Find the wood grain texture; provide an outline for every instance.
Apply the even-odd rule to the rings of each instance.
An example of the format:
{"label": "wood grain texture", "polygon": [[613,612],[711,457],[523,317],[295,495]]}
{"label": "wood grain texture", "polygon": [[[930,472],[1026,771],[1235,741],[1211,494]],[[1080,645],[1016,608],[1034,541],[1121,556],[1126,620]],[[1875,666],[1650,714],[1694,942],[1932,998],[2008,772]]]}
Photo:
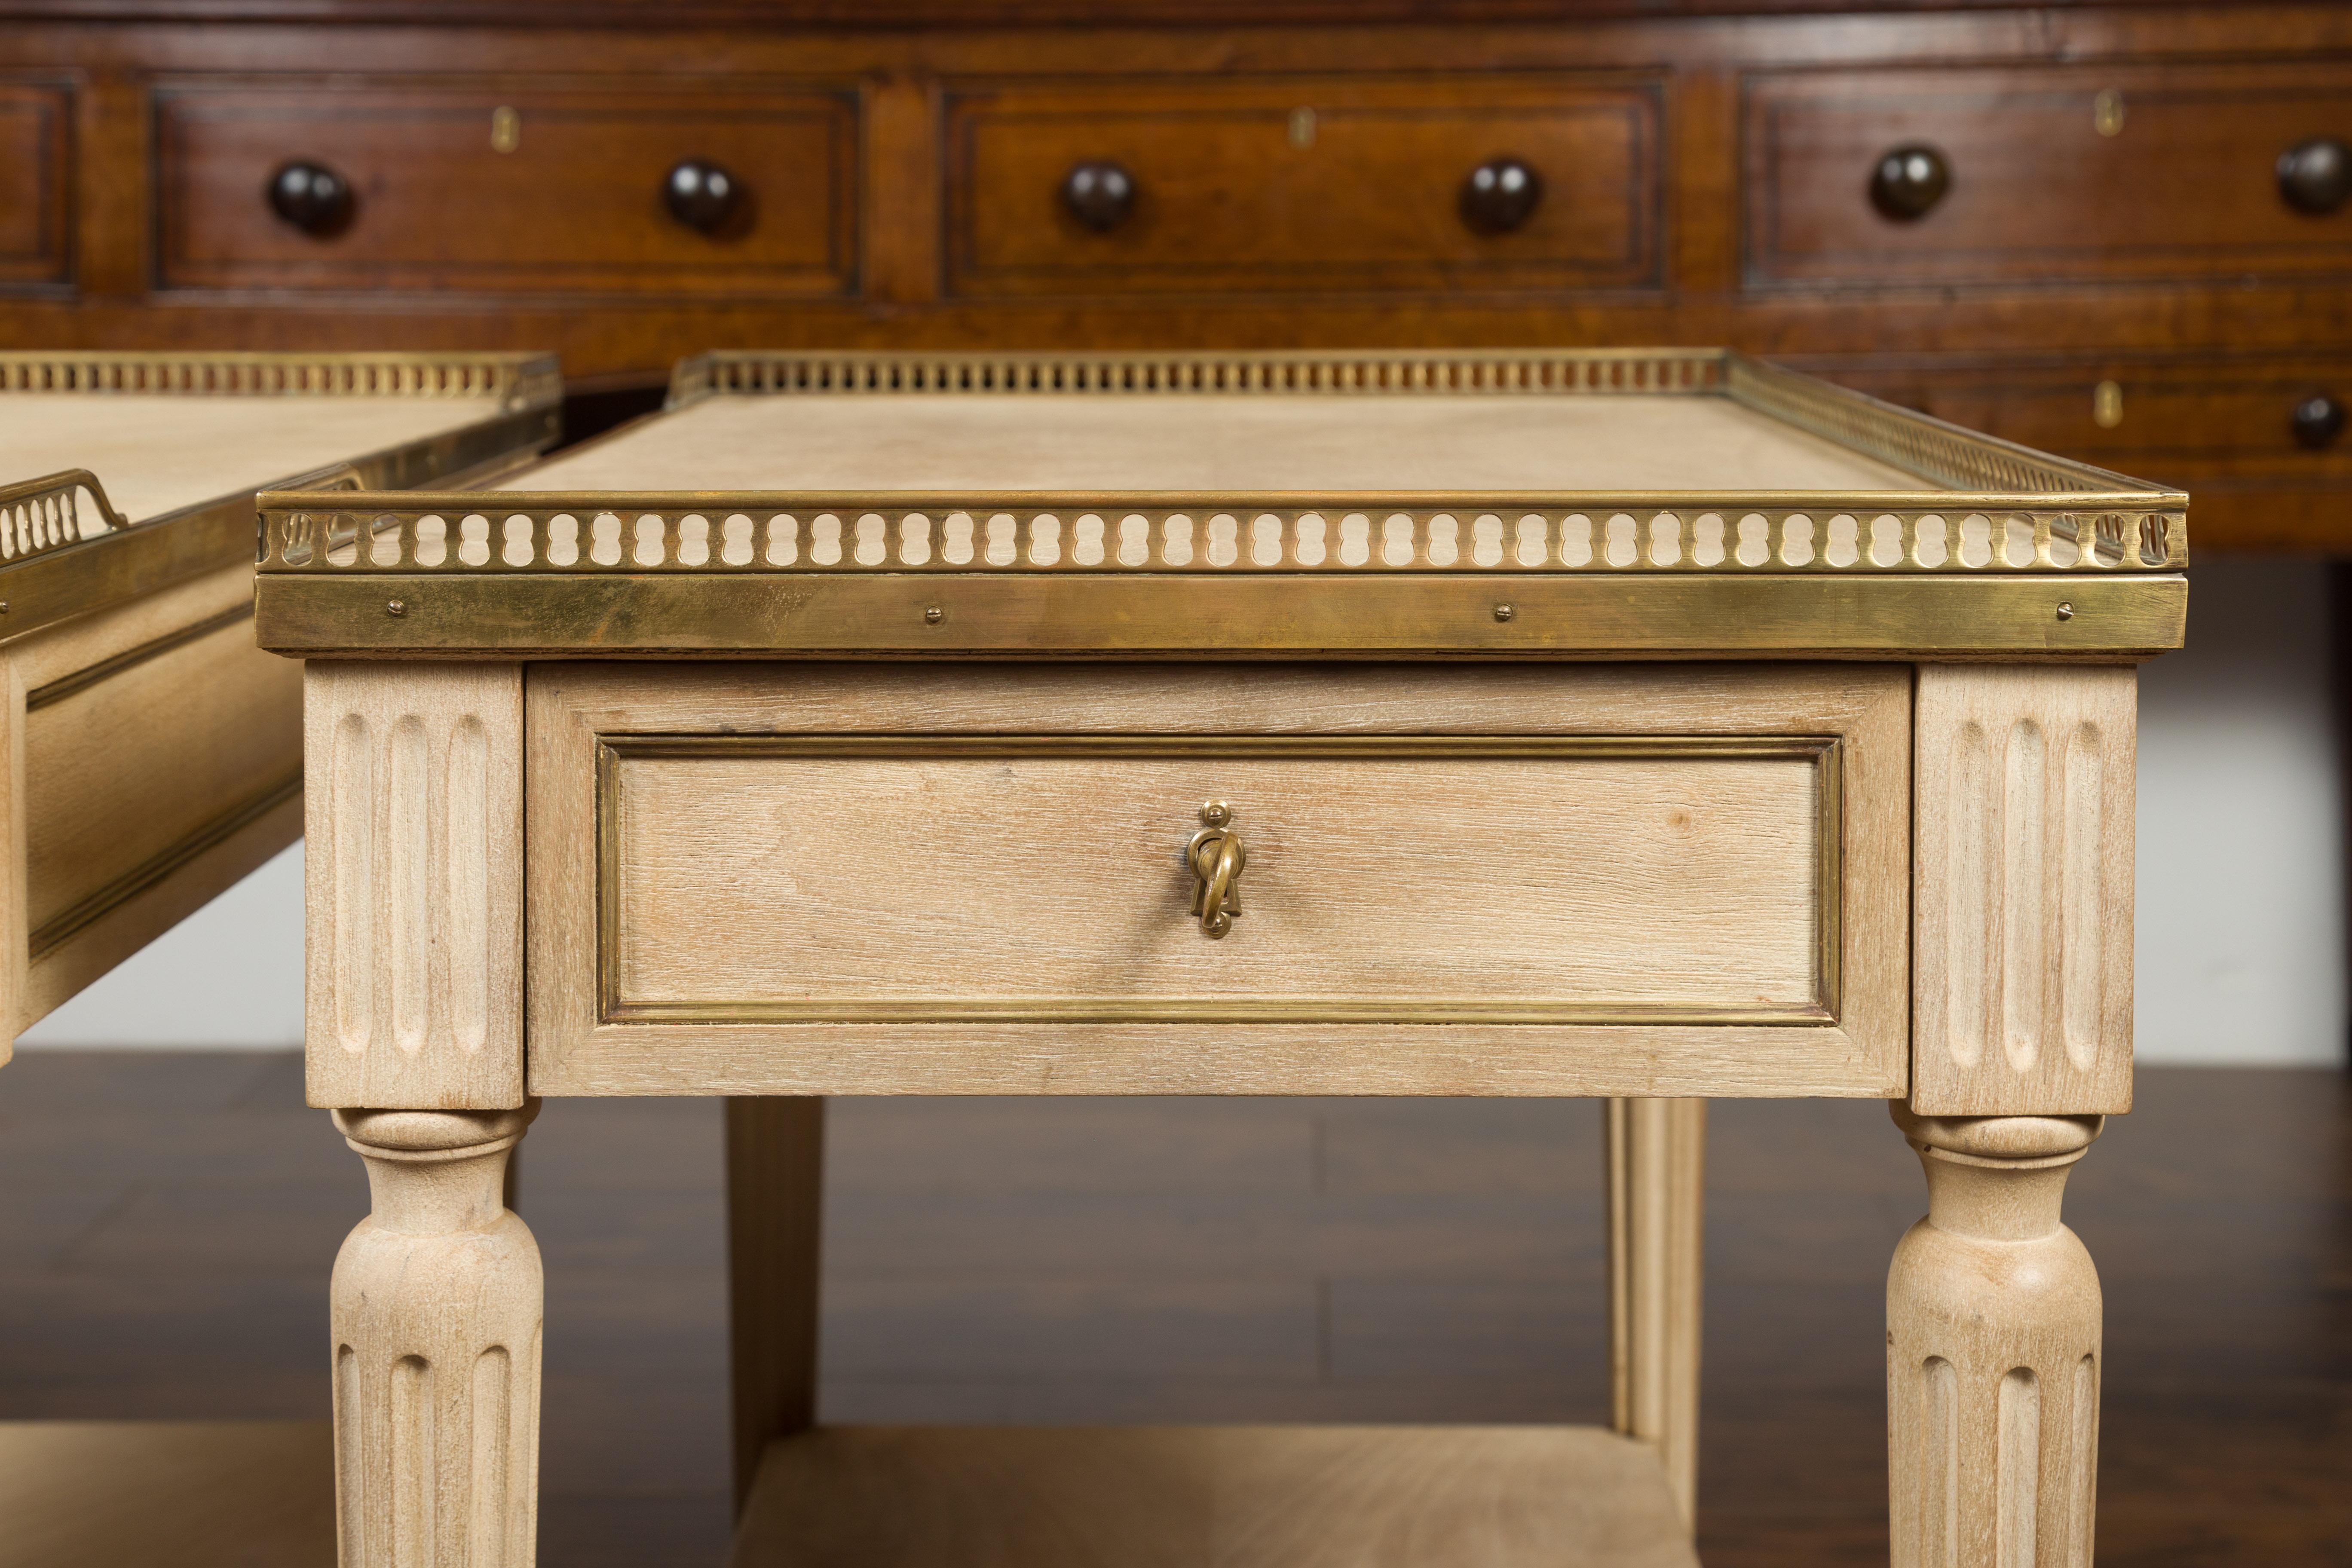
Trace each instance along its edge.
{"label": "wood grain texture", "polygon": [[1612,1099],[1606,1108],[1608,1204],[1613,1427],[1654,1447],[1663,1463],[1678,1517],[1688,1531],[1696,1522],[1703,1276],[1706,1101],[1699,1099]]}
{"label": "wood grain texture", "polygon": [[[1372,395],[1069,395],[717,396],[548,459],[500,485],[514,490],[774,489],[903,491],[1354,491],[1859,489],[1916,493],[1933,483],[1720,395],[1537,395],[1451,392]],[[1348,528],[1337,515],[1328,519],[1329,559],[1343,559],[1343,540],[1359,530],[1368,554],[1384,551],[1383,517]],[[1475,513],[1459,519],[1459,560],[1476,558]],[[1211,518],[1195,519],[1202,556],[1212,551]],[[1607,518],[1598,518],[1594,551],[1610,549]],[[1122,542],[1115,512],[1105,545],[1115,555]],[[946,560],[944,521],[926,519]],[[1496,554],[1517,548],[1516,533],[1491,541]],[[991,548],[984,515],[973,547]]]}
{"label": "wood grain texture", "polygon": [[252,570],[240,564],[26,637],[1,650],[16,696],[14,763],[23,816],[13,860],[9,901],[23,927],[7,1006],[13,1031],[26,1027],[300,835],[299,672],[254,647],[249,615]]}
{"label": "wood grain texture", "polygon": [[[1572,749],[1432,755],[1413,737],[1370,738],[1347,752],[1202,738],[1193,750],[1158,737],[1102,751],[1076,737],[1027,745],[917,739],[909,748],[839,753],[799,738],[706,750],[608,741],[598,849],[605,905],[601,984],[607,1019],[711,1023],[889,1018],[950,1023],[995,1017],[1458,1022],[1508,1014],[1524,1021],[1822,1022],[1835,1007],[1835,974],[1824,971],[1834,911],[1818,894],[1842,876],[1833,822],[1835,756],[1817,745],[1727,754],[1656,739],[1618,756]],[[1229,803],[1246,858],[1233,933],[1213,942],[1192,917],[1198,880],[1182,856],[1210,798]]]}
{"label": "wood grain texture", "polygon": [[772,1445],[730,1559],[730,1568],[789,1563],[810,1568],[949,1568],[977,1562],[1068,1568],[1412,1568],[1436,1562],[1518,1565],[1603,1563],[1634,1568],[1696,1568],[1654,1458],[1638,1443],[1589,1427],[1308,1427],[824,1428]]}
{"label": "wood grain texture", "polygon": [[523,1101],[521,670],[514,665],[327,664],[307,667],[306,1026],[309,1097],[314,1105],[490,1110]]}
{"label": "wood grain texture", "polygon": [[1921,666],[1916,705],[1917,805],[1915,813],[1913,1110],[1929,1115],[2118,1113],[2130,1109],[2136,668]]}
{"label": "wood grain texture", "polygon": [[425,396],[268,396],[107,393],[97,407],[88,392],[8,392],[0,405],[0,469],[16,479],[78,466],[99,475],[114,504],[136,523],[226,498],[248,500],[258,487],[389,450],[412,449],[428,459],[405,466],[415,484],[436,479],[431,438],[494,418],[499,410],[490,398]]}
{"label": "wood grain texture", "polygon": [[[482,340],[561,351],[573,376],[661,375],[674,358],[719,341],[809,344],[1000,345],[1733,342],[1759,353],[2099,349],[2284,351],[2352,336],[2352,306],[2342,288],[2206,277],[2126,289],[2067,286],[2040,273],[1961,290],[1926,310],[1914,289],[1871,284],[1741,292],[1723,276],[1725,247],[1742,226],[1736,111],[1688,83],[1797,69],[2041,69],[2063,61],[2131,60],[2135,69],[2235,66],[2291,75],[2347,48],[2352,26],[2336,7],[2277,5],[1962,8],[1889,4],[1842,16],[1693,16],[1709,7],[1534,5],[1468,11],[1389,0],[1366,8],[1320,1],[1265,11],[1230,3],[1101,14],[1068,3],[1013,12],[1079,25],[1006,27],[948,6],[825,7],[823,26],[772,28],[769,6],[719,3],[652,14],[630,5],[354,5],[304,0],[243,7],[254,25],[79,28],[62,18],[100,11],[201,22],[220,13],[206,0],[129,7],[70,1],[27,10],[0,43],[0,69],[17,75],[86,73],[77,153],[79,301],[29,301],[11,312],[18,341],[383,345]],[[1441,285],[1403,294],[1186,293],[1147,313],[1115,296],[1065,300],[1045,309],[946,297],[937,199],[945,178],[937,100],[941,83],[1043,78],[1110,89],[1139,79],[1212,90],[1289,75],[1460,82],[1571,71],[1667,76],[1661,146],[1675,184],[1664,287],[1638,294],[1503,292]],[[856,199],[868,216],[867,298],[802,300],[647,289],[624,308],[583,308],[558,279],[486,314],[479,291],[350,300],[330,312],[245,293],[152,300],[155,185],[145,106],[156,79],[350,80],[355,92],[451,77],[457,60],[477,83],[558,91],[586,79],[625,98],[639,79],[866,81],[873,109],[892,98],[893,129],[874,121]],[[556,210],[540,226],[509,224],[493,190],[457,185],[425,222],[456,245],[495,232],[513,253],[582,255],[613,243],[587,208]],[[1866,216],[1866,169],[1829,163],[1816,203]],[[309,15],[386,19],[354,60],[347,31],[289,25]],[[2071,211],[2054,232],[2070,246],[2095,242]],[[221,191],[241,211],[258,205],[250,186]],[[1395,179],[1433,177],[1412,163]]]}
{"label": "wood grain texture", "polygon": [[322,1421],[11,1421],[0,1425],[0,1568],[112,1568],[133,1563],[151,1568],[319,1568],[334,1554],[331,1428]]}
{"label": "wood grain texture", "polygon": [[[1843,667],[1529,668],[645,666],[537,666],[530,683],[531,1078],[535,1091],[568,1093],[1119,1092],[1626,1093],[1900,1093],[1904,1086],[1904,825],[1908,801],[1907,671]],[[597,760],[604,735],[916,736],[955,733],[1070,735],[1835,736],[1842,817],[1835,1021],[1806,1024],[1315,1024],[1343,1005],[1302,970],[1290,974],[1296,1021],[1172,1025],[1082,1021],[647,1023],[610,1013],[598,991]],[[985,888],[1009,912],[961,906],[931,850],[835,880],[833,929],[809,926],[821,963],[852,965],[861,947],[909,977],[900,942],[929,984],[1003,946],[981,923],[1029,922],[1033,942],[1099,942],[1106,917],[1048,875],[1040,889]],[[1510,947],[1507,898],[1480,924],[1449,891],[1438,902],[1465,911],[1412,947],[1383,932],[1373,946],[1423,988],[1453,964],[1478,984],[1495,984]],[[754,900],[714,928],[698,916],[660,939],[681,964],[698,939],[743,960],[767,935],[745,923],[803,919],[790,900]],[[1185,780],[1162,893],[1171,934],[1207,949],[1189,922],[1175,857],[1193,828],[1206,776]],[[1277,929],[1279,823],[1268,819],[1265,916],[1244,913],[1233,938],[1193,966],[1243,953],[1254,919]],[[1350,879],[1397,877],[1394,847],[1365,840],[1344,866]],[[1514,888],[1510,849],[1481,831],[1485,858],[1459,875]],[[946,805],[899,837],[957,830],[972,815]],[[710,797],[711,814],[761,844],[757,820]],[[777,839],[760,878],[800,855]],[[1078,972],[1067,970],[1037,986],[1047,1001]],[[1213,964],[1192,981],[1215,1004]],[[803,998],[824,999],[830,985],[801,980]],[[920,919],[876,917],[895,900]],[[1743,930],[1754,913],[1725,910],[1722,921]],[[823,826],[826,810],[803,798],[809,822]],[[1335,954],[1361,975],[1362,953]]]}
{"label": "wood grain texture", "polygon": [[[396,83],[176,79],[155,95],[160,283],[167,289],[381,289],[806,296],[845,292],[856,288],[857,101],[854,88],[784,79],[722,78],[685,88],[656,83],[484,82],[448,77]],[[262,197],[274,170],[296,155],[335,170],[355,191],[354,214],[339,233],[311,236],[277,218]],[[713,234],[688,228],[664,210],[663,184],[674,165],[691,157],[718,163],[736,182],[737,211]],[[494,148],[489,127],[499,108],[517,116],[512,150]]]}
{"label": "wood grain texture", "polygon": [[508,1155],[538,1110],[534,1102],[519,1110],[472,1114],[409,1110],[335,1112],[335,1124],[366,1163],[373,1207],[338,1251],[331,1288],[339,1560],[343,1568],[422,1568],[428,1564],[530,1564],[534,1559],[544,1282],[538,1247],[529,1229],[499,1199]]}
{"label": "wood grain texture", "polygon": [[[2352,271],[2352,225],[2313,221],[2280,199],[2274,170],[2279,155],[2310,136],[2347,132],[2343,108],[2352,74],[2336,63],[2164,63],[1763,73],[1750,79],[1746,132],[1748,283],[1755,288],[1843,281],[1866,285],[2315,275],[2340,279]],[[1937,148],[1952,170],[1949,194],[1922,216],[1904,222],[1883,217],[1864,195],[1870,171],[1887,151],[1918,143]],[[2110,134],[2095,123],[2094,102],[2102,92],[2121,94],[2122,117]]]}
{"label": "wood grain texture", "polygon": [[0,295],[55,289],[71,278],[74,91],[70,81],[0,78]]}
{"label": "wood grain texture", "polygon": [[726,1102],[727,1204],[731,1395],[735,1499],[739,1512],[749,1504],[762,1455],[772,1441],[808,1428],[815,1420],[825,1102],[819,1098],[736,1098]]}
{"label": "wood grain texture", "polygon": [[[1459,289],[1502,291],[1656,288],[1661,280],[1660,81],[1483,74],[1364,80],[1326,76],[1208,83],[1178,76],[1115,84],[1082,81],[943,84],[949,294],[982,297]],[[1501,153],[1522,159],[1544,184],[1543,196],[1522,227],[1484,235],[1463,221],[1457,200],[1473,169]],[[1126,170],[1136,193],[1126,216],[1107,233],[1089,229],[1064,207],[1061,184],[1073,166],[1105,160]]]}
{"label": "wood grain texture", "polygon": [[1887,1284],[1887,1373],[1892,1562],[1899,1568],[2006,1568],[2014,1563],[2088,1565],[2093,1550],[2099,1385],[2104,1373],[2101,1288],[2087,1250],[2058,1217],[2067,1173],[2102,1128],[2099,1117],[1920,1118],[1894,1106],[1895,1120],[1920,1155],[1929,1187],[1929,1213],[1899,1243]]}

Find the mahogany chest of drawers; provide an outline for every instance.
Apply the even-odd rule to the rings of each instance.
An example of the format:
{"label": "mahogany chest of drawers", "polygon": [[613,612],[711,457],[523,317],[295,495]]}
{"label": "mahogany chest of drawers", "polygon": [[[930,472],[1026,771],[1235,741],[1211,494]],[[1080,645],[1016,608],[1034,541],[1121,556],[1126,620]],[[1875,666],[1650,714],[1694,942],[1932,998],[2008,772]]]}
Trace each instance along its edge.
{"label": "mahogany chest of drawers", "polygon": [[2352,15],[2299,5],[1901,9],[1832,16],[1810,5],[1567,5],[1522,0],[1330,6],[904,0],[851,9],[811,0],[703,0],[656,7],[415,0],[12,0],[0,36],[0,342],[21,347],[557,348],[575,388],[654,388],[676,357],[719,342],[858,348],[1733,343],[2035,445],[2195,486],[2207,544],[2328,545],[2344,536],[2352,452],[2340,434],[2352,374]]}

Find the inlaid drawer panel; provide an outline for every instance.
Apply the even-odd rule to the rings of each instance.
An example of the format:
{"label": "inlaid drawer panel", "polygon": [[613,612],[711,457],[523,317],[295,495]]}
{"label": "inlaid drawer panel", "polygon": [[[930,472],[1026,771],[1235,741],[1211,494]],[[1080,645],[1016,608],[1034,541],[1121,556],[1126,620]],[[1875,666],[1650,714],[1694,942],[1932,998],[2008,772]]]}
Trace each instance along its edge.
{"label": "inlaid drawer panel", "polygon": [[0,79],[0,291],[65,284],[69,280],[68,241],[72,92],[63,83]]}
{"label": "inlaid drawer panel", "polygon": [[[1636,716],[1632,699],[1661,691],[1657,676],[1619,670],[1391,674],[1091,671],[595,670],[542,666],[530,689],[533,1083],[576,1092],[603,1068],[656,1071],[677,1049],[752,1050],[772,1072],[890,1073],[895,1054],[1020,1042],[1002,1062],[965,1061],[982,1078],[1064,1055],[1071,1079],[1187,1071],[1182,1063],[1130,1059],[1110,1041],[1156,1026],[1171,1050],[1220,1049],[1307,1027],[1333,1049],[1293,1068],[1328,1084],[1426,1079],[1480,1039],[1503,1049],[1527,1092],[1592,1066],[1582,1051],[1609,1039],[1687,1042],[1692,1073],[1717,1052],[1757,1076],[1801,1060],[1856,1088],[1900,1072],[1904,680],[1899,670],[1726,677]],[[1810,1059],[1835,1037],[1847,1060]]]}
{"label": "inlaid drawer panel", "polygon": [[857,114],[854,91],[728,79],[688,84],[668,77],[661,84],[442,80],[331,86],[178,81],[156,94],[158,281],[163,288],[838,296],[856,286]]}
{"label": "inlaid drawer panel", "polygon": [[2286,64],[1883,69],[1755,75],[1748,80],[1745,128],[1747,269],[1751,285],[2037,283],[2104,279],[2192,279],[2255,275],[2340,274],[2352,269],[2352,66]]}
{"label": "inlaid drawer panel", "polygon": [[966,296],[1383,290],[1538,291],[1659,286],[1660,88],[1654,81],[1481,74],[1417,79],[1321,78],[950,87],[945,110],[949,289]]}

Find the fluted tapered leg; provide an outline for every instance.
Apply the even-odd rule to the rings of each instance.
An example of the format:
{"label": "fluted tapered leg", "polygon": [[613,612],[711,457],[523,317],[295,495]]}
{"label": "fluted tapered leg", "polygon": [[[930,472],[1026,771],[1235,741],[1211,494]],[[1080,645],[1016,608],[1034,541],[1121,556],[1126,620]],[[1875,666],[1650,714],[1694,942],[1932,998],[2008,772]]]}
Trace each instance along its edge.
{"label": "fluted tapered leg", "polygon": [[2102,1314],[2101,1289],[2088,1252],[2059,1218],[2066,1174],[2101,1130],[2101,1117],[1916,1118],[1896,1104],[1894,1117],[1924,1163],[1930,1211],[1898,1244],[1888,1282],[1888,1372],[1892,1556],[1895,1568],[2086,1568],[2092,1559]]}
{"label": "fluted tapered leg", "polygon": [[538,1108],[535,1100],[520,1110],[499,1111],[336,1110],[333,1120],[367,1164],[373,1209],[344,1242],[335,1263],[331,1290],[340,1559],[342,1568],[529,1568],[534,1554],[543,1281],[539,1250],[528,1228],[501,1201],[506,1162]]}
{"label": "fluted tapered leg", "polygon": [[1608,1185],[1614,1427],[1656,1447],[1685,1529],[1695,1527],[1701,1325],[1704,1183],[1706,1100],[1698,1099],[1612,1099],[1607,1101],[1605,1124]]}

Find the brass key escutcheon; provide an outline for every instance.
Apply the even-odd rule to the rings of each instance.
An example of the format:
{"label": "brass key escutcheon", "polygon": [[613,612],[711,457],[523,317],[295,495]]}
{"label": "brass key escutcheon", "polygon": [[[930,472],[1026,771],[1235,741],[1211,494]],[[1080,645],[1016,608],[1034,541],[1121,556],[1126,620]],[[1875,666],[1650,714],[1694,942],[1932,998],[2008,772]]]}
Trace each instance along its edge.
{"label": "brass key escutcheon", "polygon": [[1221,939],[1230,931],[1233,920],[1240,914],[1237,880],[1246,863],[1246,853],[1239,836],[1231,828],[1232,810],[1225,803],[1212,800],[1202,807],[1201,818],[1204,826],[1191,840],[1186,856],[1198,882],[1193,912],[1200,919],[1202,934],[1212,939]]}

